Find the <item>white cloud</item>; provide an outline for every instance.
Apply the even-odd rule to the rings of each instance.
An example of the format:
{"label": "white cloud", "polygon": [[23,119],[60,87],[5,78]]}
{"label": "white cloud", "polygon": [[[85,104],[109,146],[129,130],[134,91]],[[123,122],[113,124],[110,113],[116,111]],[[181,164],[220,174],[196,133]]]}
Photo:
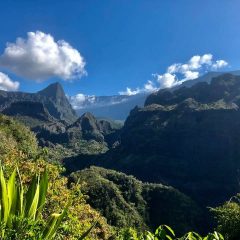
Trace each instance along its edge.
{"label": "white cloud", "polygon": [[131,96],[141,93],[148,92],[152,92],[158,90],[158,87],[157,89],[156,85],[153,81],[149,80],[148,79],[147,83],[145,83],[143,88],[138,88],[134,89],[127,87],[125,91],[120,91],[119,94],[122,95]]}
{"label": "white cloud", "polygon": [[22,77],[29,79],[40,81],[44,80],[51,77],[58,77],[67,80],[78,78],[86,74],[85,68],[85,62],[81,54],[68,43],[64,40],[56,41],[54,39],[50,34],[46,34],[37,30],[36,32],[28,32],[26,39],[21,38],[17,38],[16,43],[9,43],[8,42],[3,54],[0,57],[0,65],[5,68]]}
{"label": "white cloud", "polygon": [[216,70],[223,67],[227,66],[229,64],[224,60],[218,60],[212,65],[212,69],[215,70]]}
{"label": "white cloud", "polygon": [[0,73],[0,90],[10,91],[14,91],[18,90],[20,84],[18,83],[20,82],[14,81],[13,81],[8,77],[9,76],[1,72]]}
{"label": "white cloud", "polygon": [[144,86],[144,90],[148,92],[152,92],[156,90],[157,90],[157,88],[154,82],[149,80],[148,81]]}
{"label": "white cloud", "polygon": [[96,97],[93,95],[85,95],[81,93],[79,93],[73,96],[68,97],[70,102],[71,102],[72,107],[75,109],[80,109],[86,105],[91,104],[93,104],[95,101]]}
{"label": "white cloud", "polygon": [[179,85],[185,81],[195,79],[199,77],[201,73],[205,72],[209,70],[217,70],[225,67],[229,64],[224,60],[219,60],[213,61],[213,54],[205,54],[201,56],[200,55],[196,55],[192,57],[185,63],[175,63],[171,65],[167,68],[166,72],[161,74],[155,73],[157,74],[152,74],[154,78],[152,81],[148,81],[142,88],[138,88],[135,90],[128,88],[123,92],[119,92],[119,94],[133,95],[137,94],[141,92],[152,92],[162,88],[169,88],[174,86]]}
{"label": "white cloud", "polygon": [[171,65],[167,68],[167,72],[163,74],[154,74],[154,75],[156,79],[159,83],[160,84],[159,88],[167,88],[175,86],[180,84],[184,82],[184,81],[191,80],[198,78],[200,76],[201,72],[211,69],[219,69],[227,66],[229,64],[224,60],[219,60],[213,61],[213,55],[211,54],[205,54],[201,56],[200,55],[196,55],[190,58],[190,59],[187,63],[181,64],[183,63],[175,63]]}
{"label": "white cloud", "polygon": [[86,109],[98,107],[109,106],[121,103],[127,101],[130,96],[121,96],[117,95],[111,96],[103,96],[97,97],[94,95],[85,95],[81,93],[80,93],[73,96],[68,96],[68,98],[70,102],[74,109]]}
{"label": "white cloud", "polygon": [[141,92],[141,90],[139,88],[135,89],[135,90],[128,87],[127,87],[125,91],[120,91],[119,94],[122,95],[126,95],[130,96],[135,95]]}
{"label": "white cloud", "polygon": [[169,73],[165,73],[162,75],[155,74],[157,75],[155,75],[160,85],[160,88],[168,88],[172,86],[177,81],[176,76],[176,75]]}
{"label": "white cloud", "polygon": [[199,72],[191,71],[186,71],[185,73],[184,71],[184,76],[185,76],[184,80],[190,80],[195,79],[199,77]]}
{"label": "white cloud", "polygon": [[200,60],[201,64],[205,64],[210,65],[212,64],[212,60],[213,56],[212,54],[204,54],[201,58],[200,56],[201,59]]}

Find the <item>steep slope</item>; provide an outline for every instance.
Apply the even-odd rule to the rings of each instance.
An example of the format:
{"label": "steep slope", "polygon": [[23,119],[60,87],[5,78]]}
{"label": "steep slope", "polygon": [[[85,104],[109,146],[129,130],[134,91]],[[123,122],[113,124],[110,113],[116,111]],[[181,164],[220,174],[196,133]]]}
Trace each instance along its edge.
{"label": "steep slope", "polygon": [[32,129],[36,134],[42,145],[60,144],[66,147],[74,148],[78,151],[85,147],[80,143],[86,142],[89,146],[92,144],[97,147],[99,147],[100,152],[108,146],[109,147],[116,142],[120,131],[121,125],[116,125],[109,121],[101,119],[99,120],[94,117],[91,113],[85,113],[73,123],[68,126],[61,122],[52,122],[43,124],[37,126]]}
{"label": "steep slope", "polygon": [[59,120],[63,120],[69,123],[74,122],[77,118],[77,116],[71,105],[68,100],[61,85],[58,83],[53,83],[46,88],[41,91],[37,92],[37,97],[40,98],[43,103],[53,117]]}
{"label": "steep slope", "polygon": [[162,90],[149,96],[147,100],[144,108],[134,108],[126,121],[121,134],[119,147],[109,152],[105,158],[110,159],[106,166],[118,169],[132,174],[145,181],[160,182],[171,185],[192,196],[195,200],[204,205],[213,205],[224,201],[239,191],[240,147],[240,113],[239,109],[240,101],[240,77],[229,74],[225,74],[213,79],[211,83],[199,83],[189,88],[184,87],[174,91]]}
{"label": "steep slope", "polygon": [[88,203],[93,207],[101,212],[108,220],[111,225],[121,227],[136,227],[141,229],[150,227],[150,228],[154,229],[160,224],[168,224],[174,227],[179,235],[187,231],[198,228],[200,224],[199,220],[202,216],[202,212],[198,206],[189,198],[174,188],[160,184],[147,184],[142,182],[131,176],[111,170],[97,167],[91,167],[71,174],[71,177],[74,182],[84,183],[81,189],[83,192],[89,196]]}

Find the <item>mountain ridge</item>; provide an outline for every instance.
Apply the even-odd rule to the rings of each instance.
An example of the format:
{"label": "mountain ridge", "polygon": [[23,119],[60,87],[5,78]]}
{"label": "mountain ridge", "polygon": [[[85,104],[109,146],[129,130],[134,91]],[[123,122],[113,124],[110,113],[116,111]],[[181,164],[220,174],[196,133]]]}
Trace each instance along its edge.
{"label": "mountain ridge", "polygon": [[58,120],[65,121],[69,124],[77,119],[77,115],[73,109],[66,96],[63,89],[59,83],[50,84],[50,85],[44,89],[36,93],[16,92],[9,92],[1,90],[0,93],[0,111],[3,112],[3,111],[8,112],[7,108],[11,108],[11,104],[17,102],[38,102],[42,103],[52,117]]}

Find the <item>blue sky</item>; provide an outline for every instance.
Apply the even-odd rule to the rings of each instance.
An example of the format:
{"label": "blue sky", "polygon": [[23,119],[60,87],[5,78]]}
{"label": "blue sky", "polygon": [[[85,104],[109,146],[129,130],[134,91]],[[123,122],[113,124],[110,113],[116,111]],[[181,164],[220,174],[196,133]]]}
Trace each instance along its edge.
{"label": "blue sky", "polygon": [[60,81],[68,95],[74,95],[80,93],[92,95],[112,95],[124,90],[128,87],[133,89],[140,88],[149,80],[153,78],[152,74],[157,73],[159,77],[166,72],[167,67],[175,63],[185,63],[193,56],[197,55],[212,54],[214,60],[223,59],[229,64],[221,70],[232,70],[240,68],[240,53],[239,49],[240,43],[240,17],[239,13],[240,5],[239,0],[195,0],[167,0],[107,0],[94,0],[48,1],[40,0],[33,1],[29,0],[9,1],[5,0],[0,2],[0,54],[3,54],[7,42],[15,43],[17,37],[27,38],[27,33],[39,31],[51,35],[56,40],[64,40],[80,53],[86,62],[85,69],[88,74],[80,79],[70,80],[62,80],[60,76],[51,76],[43,81],[37,82],[33,79],[27,79],[15,73],[11,67],[1,67],[0,71],[8,75],[11,80],[20,82],[20,91],[33,92],[39,90],[53,82]]}

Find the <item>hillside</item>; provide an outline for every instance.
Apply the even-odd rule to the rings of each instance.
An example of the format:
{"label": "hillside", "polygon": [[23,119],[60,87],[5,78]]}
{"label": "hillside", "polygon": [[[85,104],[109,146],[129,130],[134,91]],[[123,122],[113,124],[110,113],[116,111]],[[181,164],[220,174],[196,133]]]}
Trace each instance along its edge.
{"label": "hillside", "polygon": [[199,227],[203,214],[199,207],[189,198],[174,188],[160,184],[150,184],[144,183],[131,176],[111,170],[96,167],[92,167],[71,174],[71,179],[75,182],[79,181],[87,183],[83,186],[82,191],[89,196],[88,203],[94,208],[99,210],[108,220],[111,225],[121,227],[134,227],[140,229],[154,229],[160,224],[167,224],[173,226],[177,233],[181,235],[185,232],[194,229],[201,230],[204,228]]}
{"label": "hillside", "polygon": [[149,96],[146,101],[144,108],[135,108],[127,119],[121,134],[121,144],[118,149],[112,152],[112,159],[115,159],[114,164],[108,163],[113,167],[124,170],[125,172],[130,173],[145,181],[160,182],[174,186],[193,197],[199,202],[205,204],[215,204],[224,201],[239,190],[238,179],[238,170],[240,166],[240,141],[239,137],[240,115],[239,108],[240,100],[240,77],[228,74],[213,79],[211,84],[203,83],[199,83],[189,88],[184,87],[174,91],[162,90]]}
{"label": "hillside", "polygon": [[112,120],[100,119],[96,119],[91,113],[84,113],[82,116],[78,117],[73,109],[66,96],[63,89],[59,83],[55,83],[50,85],[46,88],[36,93],[8,92],[4,91],[0,91],[0,111],[4,114],[10,116],[23,123],[35,132],[41,146],[51,147],[54,156],[58,156],[55,160],[61,161],[65,156],[72,156],[81,153],[99,153],[106,152],[117,141],[119,129],[123,125]]}
{"label": "hillside", "polygon": [[[41,149],[38,144],[34,134],[28,128],[8,117],[0,114],[0,152],[1,168],[3,167],[5,175],[9,176],[12,171],[17,167],[20,174],[21,182],[24,187],[28,186],[31,178],[36,174],[39,175],[46,167],[49,177],[49,187],[47,197],[47,203],[44,209],[43,218],[50,214],[48,213],[54,211],[57,213],[61,212],[65,208],[68,201],[71,201],[73,208],[68,209],[68,215],[64,220],[63,224],[65,227],[64,231],[61,231],[57,237],[61,239],[66,239],[75,240],[92,226],[95,221],[97,221],[97,225],[86,239],[88,240],[95,239],[107,239],[113,232],[112,228],[100,214],[86,203],[86,196],[80,194],[78,185],[68,186],[68,179],[64,176],[62,167],[58,164],[52,164],[49,158],[47,149]],[[38,238],[34,238],[34,223],[22,219],[24,227],[25,231],[30,229],[32,236],[23,239],[40,239]],[[20,231],[19,226],[12,229]],[[37,227],[39,229],[39,222]]]}
{"label": "hillside", "polygon": [[143,108],[133,108],[120,133],[118,146],[102,155],[97,157],[87,157],[80,155],[73,158],[66,159],[65,163],[69,170],[75,170],[93,164],[122,171],[135,176],[142,181],[157,182],[175,187],[189,196],[203,206],[214,206],[225,201],[239,191],[240,147],[240,121],[240,113],[239,109],[240,101],[240,76],[226,74],[212,79],[212,83],[200,82],[191,87],[184,87],[174,90],[164,89],[150,95],[147,99]]}

